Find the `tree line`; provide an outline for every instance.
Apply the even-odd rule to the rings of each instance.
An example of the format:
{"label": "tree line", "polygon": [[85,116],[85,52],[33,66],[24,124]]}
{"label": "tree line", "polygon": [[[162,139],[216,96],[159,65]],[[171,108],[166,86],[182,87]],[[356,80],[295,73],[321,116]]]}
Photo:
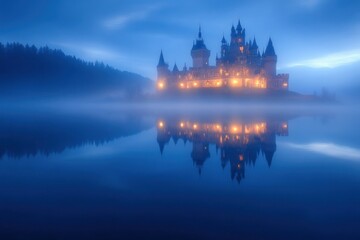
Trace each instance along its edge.
{"label": "tree line", "polygon": [[6,90],[8,91],[23,87],[35,90],[65,91],[80,92],[84,93],[98,91],[104,91],[108,89],[117,89],[125,92],[128,94],[138,94],[150,86],[150,80],[137,74],[118,70],[100,62],[87,62],[72,56],[66,55],[63,51],[56,49],[51,49],[48,47],[38,47],[16,43],[11,43],[5,44],[0,43],[0,92]]}

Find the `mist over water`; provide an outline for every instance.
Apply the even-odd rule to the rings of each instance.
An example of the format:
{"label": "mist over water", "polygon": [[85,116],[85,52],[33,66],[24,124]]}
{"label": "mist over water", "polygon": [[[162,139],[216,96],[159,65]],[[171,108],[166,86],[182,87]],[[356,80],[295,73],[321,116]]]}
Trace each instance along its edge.
{"label": "mist over water", "polygon": [[3,104],[0,113],[0,187],[0,236],[5,239],[12,237],[32,239],[44,239],[55,235],[61,239],[97,239],[101,236],[107,239],[186,238],[233,239],[237,237],[252,238],[282,239],[290,236],[295,239],[312,238],[345,239],[357,239],[360,233],[357,227],[360,214],[358,204],[360,197],[358,193],[360,162],[360,133],[355,129],[360,116],[359,108],[342,104],[328,105],[306,105],[276,104],[184,103],[174,104],[134,103],[130,104],[78,102],[64,101]]}

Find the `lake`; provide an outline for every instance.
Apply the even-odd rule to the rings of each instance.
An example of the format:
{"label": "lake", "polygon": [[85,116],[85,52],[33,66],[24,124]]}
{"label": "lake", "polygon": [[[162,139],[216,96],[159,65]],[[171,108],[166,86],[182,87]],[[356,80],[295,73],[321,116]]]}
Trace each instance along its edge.
{"label": "lake", "polygon": [[29,107],[3,108],[0,113],[0,239],[221,239],[360,239],[360,133],[359,129],[360,111],[357,107],[333,106],[304,107],[288,106],[195,106],[191,107],[177,106],[78,106],[69,104],[61,107]]}

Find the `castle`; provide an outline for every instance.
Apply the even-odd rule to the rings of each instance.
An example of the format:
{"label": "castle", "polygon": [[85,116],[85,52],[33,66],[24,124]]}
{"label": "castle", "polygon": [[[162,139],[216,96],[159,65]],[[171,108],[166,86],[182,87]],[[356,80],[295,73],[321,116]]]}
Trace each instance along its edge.
{"label": "castle", "polygon": [[157,89],[160,91],[182,91],[188,89],[215,88],[252,89],[257,89],[280,90],[287,91],[289,86],[289,74],[277,74],[276,66],[277,64],[277,56],[274,49],[271,37],[265,50],[261,55],[255,38],[251,41],[246,42],[245,35],[245,28],[242,28],[239,20],[237,27],[232,26],[230,43],[227,42],[224,36],[221,41],[221,55],[216,57],[216,66],[209,66],[210,50],[207,49],[202,36],[201,28],[199,28],[198,38],[194,41],[191,53],[193,63],[192,67],[187,68],[185,63],[183,70],[179,70],[175,63],[173,70],[169,70],[169,66],[164,59],[162,50],[157,67]]}

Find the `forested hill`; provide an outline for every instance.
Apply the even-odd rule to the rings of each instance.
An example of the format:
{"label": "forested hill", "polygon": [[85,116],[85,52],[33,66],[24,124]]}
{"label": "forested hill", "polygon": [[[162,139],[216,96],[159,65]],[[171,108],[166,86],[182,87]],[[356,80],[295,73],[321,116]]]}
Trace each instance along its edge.
{"label": "forested hill", "polygon": [[35,46],[24,45],[17,43],[13,43],[4,45],[0,43],[0,93],[2,96],[19,94],[24,95],[49,96],[63,96],[104,95],[123,97],[132,97],[141,95],[147,90],[152,89],[152,81],[137,74],[124,71],[120,71],[98,62],[94,63],[84,61],[72,56],[65,55],[61,50],[53,50],[47,47],[36,48]]}

